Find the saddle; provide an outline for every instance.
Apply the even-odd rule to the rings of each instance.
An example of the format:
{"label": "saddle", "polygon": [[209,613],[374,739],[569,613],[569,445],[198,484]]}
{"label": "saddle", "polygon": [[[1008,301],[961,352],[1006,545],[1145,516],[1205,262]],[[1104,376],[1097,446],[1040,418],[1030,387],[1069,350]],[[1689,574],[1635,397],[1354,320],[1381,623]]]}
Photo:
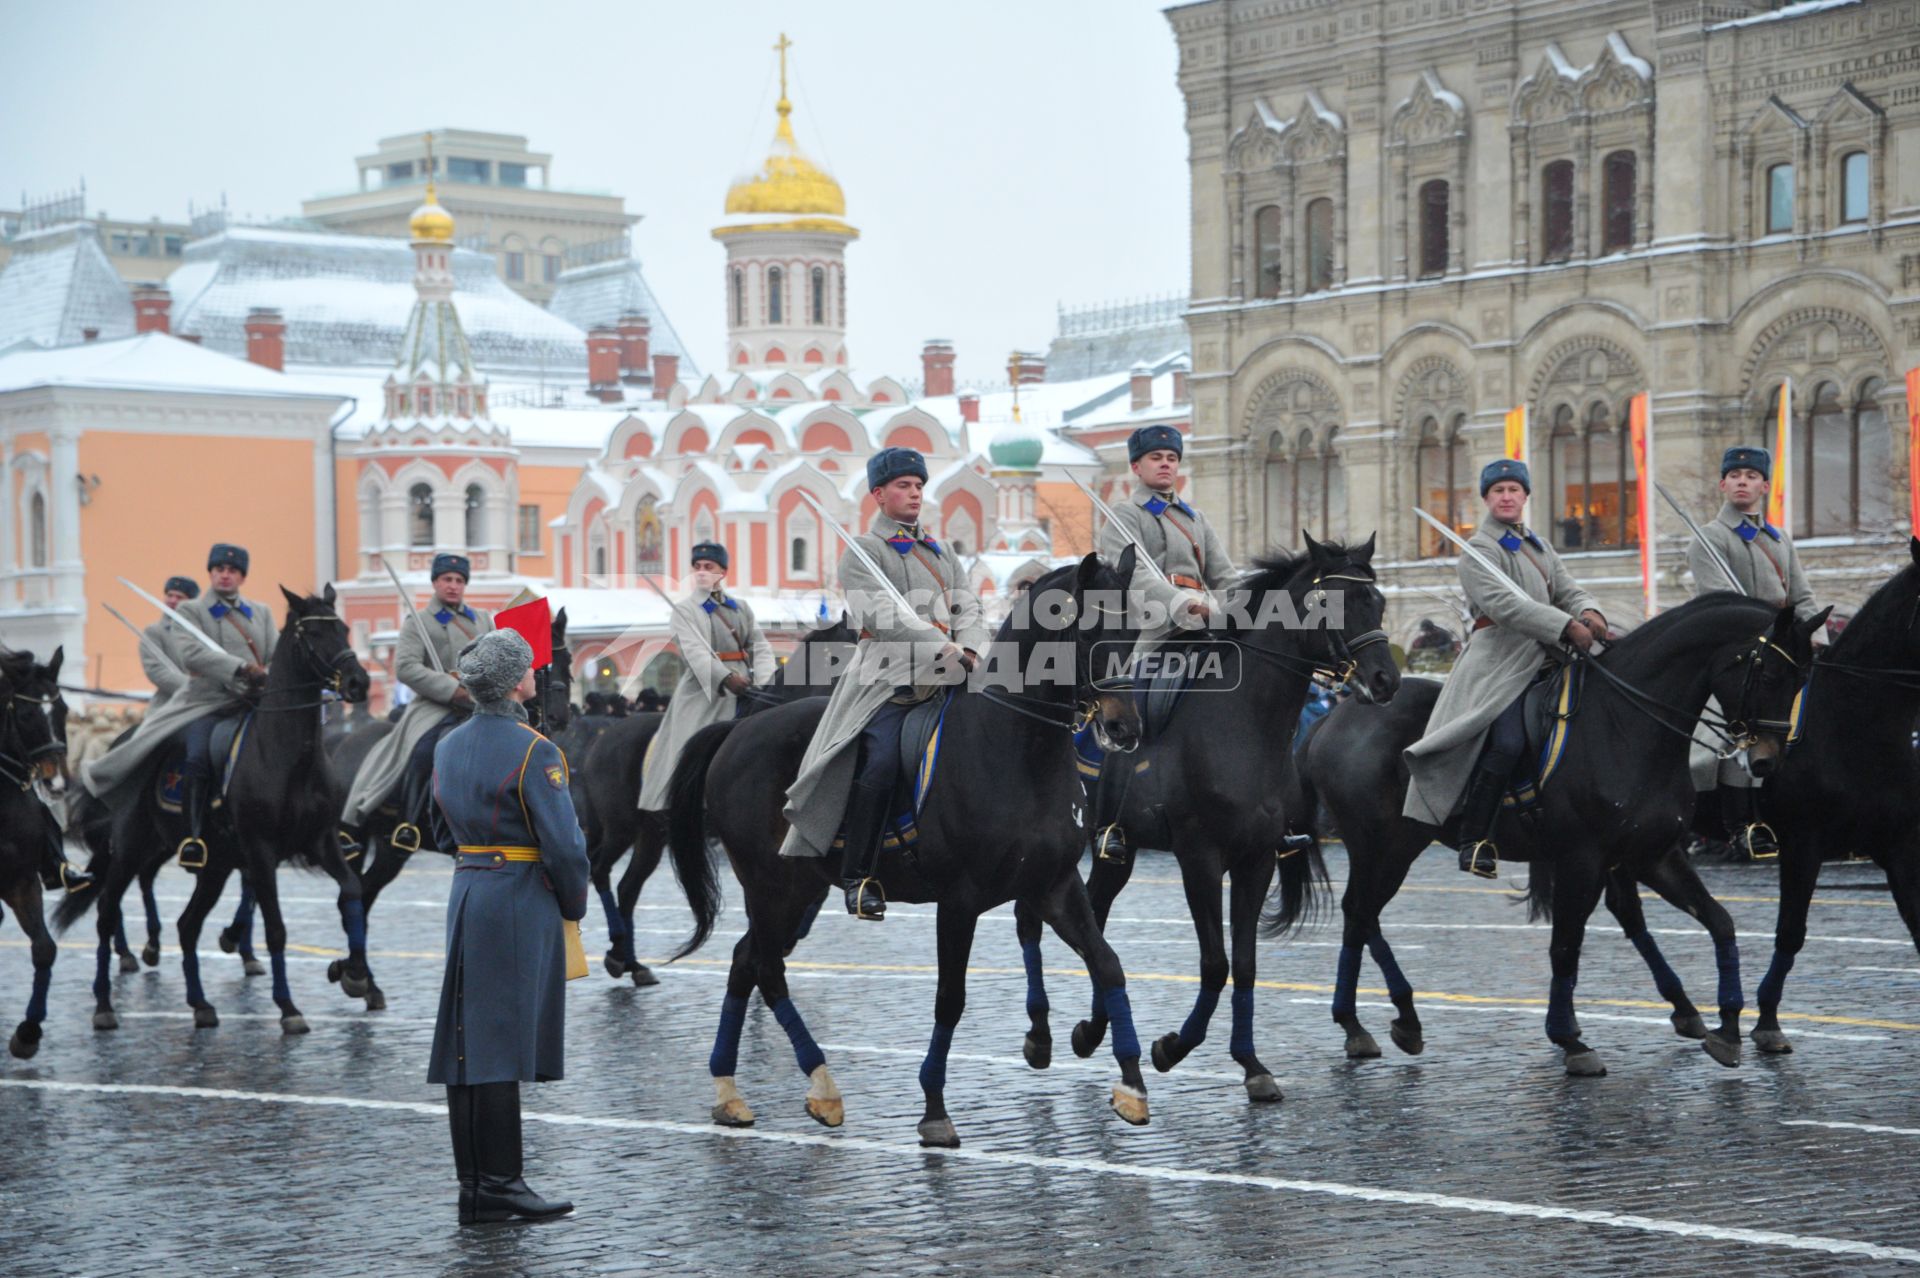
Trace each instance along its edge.
{"label": "saddle", "polygon": [[1522,694],[1526,746],[1522,756],[1522,766],[1511,781],[1502,807],[1508,811],[1527,811],[1535,806],[1564,754],[1570,720],[1578,711],[1585,667],[1576,663],[1549,670],[1537,677]]}
{"label": "saddle", "polygon": [[[889,827],[882,839],[882,851],[911,851],[918,839],[917,816],[933,779],[939,753],[941,729],[946,711],[957,689],[950,688],[913,706],[902,720],[899,763],[893,794]],[[837,852],[844,846],[845,833],[844,824],[834,840],[833,850]]]}
{"label": "saddle", "polygon": [[[209,807],[217,809],[222,806],[239,752],[253,716],[251,710],[245,714],[227,717],[216,722],[209,745],[210,760],[214,766],[214,785]],[[185,800],[184,765],[186,758],[186,743],[177,736],[168,746],[155,779],[155,800],[162,810],[175,815],[183,811]]]}

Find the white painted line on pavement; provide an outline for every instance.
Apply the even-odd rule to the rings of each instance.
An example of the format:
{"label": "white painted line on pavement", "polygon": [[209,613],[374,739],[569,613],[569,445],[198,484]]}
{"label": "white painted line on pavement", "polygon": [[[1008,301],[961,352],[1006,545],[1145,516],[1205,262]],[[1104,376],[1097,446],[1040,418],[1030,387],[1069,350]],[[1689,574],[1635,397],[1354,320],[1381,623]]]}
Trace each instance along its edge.
{"label": "white painted line on pavement", "polygon": [[[1449,1003],[1422,1004],[1417,1009],[1423,1018],[1432,1010],[1447,1012],[1490,1013],[1544,1018],[1546,1008],[1537,1006],[1466,1005]],[[1602,1022],[1618,1022],[1671,1027],[1671,1020],[1665,1016],[1638,1016],[1597,1012],[1579,1008],[1577,1012],[1578,1019]],[[1806,1030],[1795,1027],[1795,1037],[1811,1037],[1853,1042],[1887,1042],[1890,1036],[1873,1034],[1853,1034]],[[1356,1007],[1396,1010],[1391,1002],[1358,1000]],[[1329,1001],[1325,998],[1297,998],[1287,1000],[1292,1003],[1325,1007]],[[1716,1009],[1702,1009],[1702,1017],[1708,1019],[1709,1026],[1716,1024],[1717,1013]]]}
{"label": "white painted line on pavement", "polygon": [[[737,1140],[856,1153],[923,1162],[933,1158],[1062,1173],[1104,1175],[1157,1182],[1236,1186],[1394,1206],[1587,1225],[1638,1232],[1920,1264],[1920,1250],[1854,1240],[1660,1218],[1620,1212],[1239,1173],[1120,1162],[1105,1159],[1037,1155],[970,1148],[939,1150],[864,1137],[732,1128],[664,1120],[599,1117],[528,1111],[525,1120],[556,1126],[635,1132],[713,1140]],[[0,1086],[62,1094],[131,1095],[409,1113],[444,1120],[445,1105],[341,1096],[268,1093],[219,1088],[0,1079]]]}
{"label": "white painted line on pavement", "polygon": [[1844,1121],[1798,1120],[1780,1120],[1780,1125],[1794,1127],[1816,1127],[1828,1129],[1860,1131],[1866,1133],[1911,1136],[1920,1136],[1920,1129]]}

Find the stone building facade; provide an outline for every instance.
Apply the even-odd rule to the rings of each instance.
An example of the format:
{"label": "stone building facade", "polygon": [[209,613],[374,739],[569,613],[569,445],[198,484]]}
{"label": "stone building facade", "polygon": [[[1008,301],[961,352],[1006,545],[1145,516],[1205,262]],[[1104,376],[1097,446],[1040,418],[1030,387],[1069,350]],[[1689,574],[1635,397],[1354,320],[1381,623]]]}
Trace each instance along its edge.
{"label": "stone building facade", "polygon": [[[1624,623],[1641,617],[1632,463],[1625,441],[1629,397],[1649,391],[1660,479],[1707,515],[1722,448],[1765,439],[1774,397],[1790,378],[1795,425],[1793,517],[1821,597],[1857,601],[1905,553],[1908,420],[1902,374],[1920,360],[1920,0],[1327,0],[1210,0],[1171,9],[1191,143],[1193,482],[1238,555],[1316,535],[1380,535],[1384,559],[1398,562],[1395,637],[1404,637],[1451,577],[1451,553],[1411,515],[1418,504],[1467,529],[1478,519],[1476,472],[1504,449],[1503,415],[1525,404],[1536,485],[1532,515]],[[1663,603],[1688,593],[1677,519],[1659,511]]]}

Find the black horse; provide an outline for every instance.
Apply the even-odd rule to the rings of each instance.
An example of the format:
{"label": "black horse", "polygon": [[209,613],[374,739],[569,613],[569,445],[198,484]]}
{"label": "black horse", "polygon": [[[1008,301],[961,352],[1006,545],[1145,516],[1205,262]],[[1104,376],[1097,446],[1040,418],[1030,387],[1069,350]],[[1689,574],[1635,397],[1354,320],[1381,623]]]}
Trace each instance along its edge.
{"label": "black horse", "polygon": [[[1119,817],[1131,844],[1171,848],[1177,859],[1200,947],[1200,988],[1185,1024],[1152,1044],[1154,1068],[1168,1072],[1202,1042],[1229,975],[1233,976],[1231,1056],[1243,1068],[1250,1100],[1279,1101],[1281,1090],[1254,1051],[1253,1020],[1257,926],[1289,821],[1300,814],[1288,801],[1292,785],[1291,743],[1311,680],[1318,671],[1351,684],[1365,699],[1390,702],[1400,683],[1381,622],[1385,602],[1374,583],[1372,538],[1352,550],[1307,538],[1306,554],[1265,560],[1228,595],[1229,624],[1221,631],[1202,632],[1159,649],[1167,657],[1183,656],[1197,670],[1170,719],[1143,745]],[[1038,1068],[1050,1061],[1048,1002],[1042,985],[1038,919],[1019,909],[1015,918],[1029,975],[1027,1060]],[[1088,891],[1101,926],[1132,872],[1132,860],[1095,857]],[[1091,1056],[1106,1031],[1102,991],[1095,987],[1091,1017],[1075,1027],[1071,1042],[1077,1056]],[[1280,857],[1278,873],[1298,883],[1317,871],[1317,853]],[[1232,964],[1222,933],[1222,883],[1231,874]]]}
{"label": "black horse", "polygon": [[[551,619],[552,662],[535,673],[535,696],[527,705],[530,725],[549,734],[564,732],[571,718],[572,659],[567,643],[567,615],[564,607]],[[364,831],[359,872],[365,914],[369,915],[381,892],[394,881],[414,853],[412,849],[395,846],[390,837],[401,819],[397,797],[370,816]],[[395,730],[396,724],[378,720],[346,735],[332,737],[329,758],[342,787],[338,808],[344,807],[348,785],[375,743]],[[363,973],[348,960],[333,960],[325,973],[350,998],[363,998],[369,1011],[385,1010],[388,1000],[368,966]],[[243,959],[251,959],[250,943],[252,898],[243,885],[242,897],[232,925],[220,933],[219,944],[224,952],[240,951]]]}
{"label": "black horse", "polygon": [[[222,804],[208,824],[208,857],[177,925],[188,997],[197,1028],[218,1025],[218,1015],[202,989],[196,945],[203,922],[235,868],[260,903],[270,955],[274,994],[284,1033],[305,1033],[309,1027],[290,996],[285,964],[286,929],[277,894],[276,870],[284,861],[324,871],[339,884],[339,907],[349,946],[348,968],[365,978],[365,924],[360,881],[344,859],[335,835],[343,796],[322,749],[321,690],[329,687],[350,702],[365,699],[370,680],[352,651],[347,626],[334,610],[335,593],[329,584],[321,597],[296,595],[282,588],[289,610],[270,660],[266,684],[238,742]],[[55,911],[56,924],[64,930],[98,899],[98,934],[94,1026],[102,1031],[118,1028],[108,976],[124,893],[143,868],[166,860],[184,831],[184,818],[166,813],[157,802],[151,775],[142,775],[114,819],[111,853],[100,890],[78,900],[69,897]]]}
{"label": "black horse", "polygon": [[[1604,1075],[1598,1054],[1582,1041],[1572,999],[1586,920],[1611,881],[1615,897],[1638,904],[1631,880],[1638,877],[1698,918],[1720,909],[1684,861],[1663,860],[1686,825],[1694,803],[1686,752],[1710,693],[1732,712],[1722,736],[1745,746],[1755,775],[1766,775],[1781,757],[1792,699],[1811,658],[1811,635],[1825,615],[1806,623],[1739,594],[1702,595],[1645,623],[1598,657],[1577,662],[1583,681],[1577,711],[1565,720],[1564,756],[1529,814],[1503,813],[1495,835],[1502,859],[1531,863],[1528,901],[1535,917],[1550,918],[1552,981],[1546,1024],[1548,1038],[1563,1049],[1569,1075]],[[1411,1055],[1425,1047],[1412,991],[1380,929],[1380,916],[1418,855],[1442,832],[1401,815],[1409,776],[1401,753],[1422,736],[1439,690],[1431,680],[1409,680],[1389,706],[1350,701],[1332,712],[1307,742],[1304,782],[1327,806],[1345,841],[1351,868],[1342,904],[1344,927],[1332,1011],[1354,1058],[1379,1054],[1355,1013],[1362,945],[1373,953],[1395,1006],[1394,1042]],[[1721,1023],[1701,1040],[1707,1053],[1724,1065],[1738,1064],[1741,999],[1737,948],[1730,923],[1715,934]],[[1318,883],[1289,896],[1285,882],[1264,923],[1274,933],[1291,927],[1311,905]],[[1666,993],[1680,987],[1644,930],[1623,918]]]}
{"label": "black horse", "polygon": [[1913,749],[1913,734],[1920,722],[1920,537],[1909,546],[1912,561],[1871,597],[1814,667],[1802,703],[1797,745],[1761,791],[1764,816],[1780,837],[1780,896],[1773,959],[1757,990],[1758,1015],[1752,1036],[1757,1050],[1783,1054],[1793,1048],[1777,1022],[1785,981],[1805,940],[1808,909],[1823,860],[1853,855],[1867,855],[1884,870],[1902,918],[1920,947],[1920,755]]}
{"label": "black horse", "polygon": [[[1139,716],[1125,687],[1095,677],[1096,644],[1129,651],[1137,633],[1122,602],[1135,555],[1130,548],[1112,568],[1093,555],[1041,577],[1000,630],[970,688],[948,694],[939,731],[939,763],[920,802],[911,852],[882,857],[880,876],[889,900],[937,903],[938,982],[933,1033],[919,1076],[927,1104],[917,1130],[923,1145],[953,1147],[959,1140],[944,1103],[946,1060],[964,1004],[967,963],[979,914],[1009,900],[1024,901],[1082,956],[1106,994],[1123,1081],[1113,1089],[1112,1106],[1127,1123],[1146,1123],[1148,1111],[1122,966],[1100,933],[1079,874],[1082,793],[1071,734],[1088,718],[1111,749],[1130,749],[1137,741]],[[734,948],[716,1042],[709,1064],[718,1095],[713,1120],[726,1126],[748,1126],[754,1117],[733,1083],[747,1001],[756,987],[791,1041],[802,1072],[811,1077],[806,1112],[827,1126],[839,1126],[845,1110],[824,1058],[788,994],[784,958],[835,879],[830,857],[781,857],[784,798],[825,708],[823,699],[809,698],[744,719],[710,726],[692,737],[671,780],[670,843],[676,871],[697,921],[684,955],[706,941],[719,912],[719,886],[707,845],[710,833],[723,844],[744,890],[749,927]],[[1072,639],[1046,624],[1058,616],[1073,628]],[[1073,677],[1059,677],[1070,654]]]}
{"label": "black horse", "polygon": [[[637,808],[646,753],[665,715],[658,713],[639,713],[616,719],[589,752],[576,773],[576,803],[587,838],[593,881],[606,915],[610,945],[605,958],[606,972],[617,981],[629,976],[638,987],[658,985],[658,977],[636,957],[634,913],[645,882],[657,868],[668,840],[664,814],[641,813]],[[859,640],[843,611],[839,619],[804,634],[793,658],[780,666],[768,686],[752,688],[738,701],[738,718],[807,697],[828,695],[834,674]],[[611,885],[611,871],[630,850],[633,854],[615,892]]]}
{"label": "black horse", "polygon": [[25,1015],[9,1040],[8,1051],[22,1060],[36,1055],[40,1045],[56,946],[45,917],[39,868],[52,818],[40,794],[59,802],[66,783],[66,705],[57,682],[64,651],[57,648],[48,664],[38,664],[28,652],[6,651],[0,658],[0,896],[30,941],[33,972],[32,989]]}

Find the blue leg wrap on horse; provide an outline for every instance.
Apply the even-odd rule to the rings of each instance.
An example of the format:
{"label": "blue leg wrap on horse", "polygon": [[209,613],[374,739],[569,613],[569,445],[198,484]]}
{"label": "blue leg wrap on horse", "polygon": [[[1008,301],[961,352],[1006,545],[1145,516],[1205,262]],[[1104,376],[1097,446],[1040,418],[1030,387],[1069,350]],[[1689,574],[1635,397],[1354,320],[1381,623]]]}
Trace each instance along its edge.
{"label": "blue leg wrap on horse", "polygon": [[616,898],[610,885],[596,888],[604,913],[610,938],[616,944],[623,932],[623,920],[619,910]]}
{"label": "blue leg wrap on horse", "polygon": [[1776,948],[1773,954],[1769,967],[1756,992],[1758,1006],[1762,1012],[1770,1013],[1776,1011],[1782,998],[1786,978],[1793,968],[1796,955]]}
{"label": "blue leg wrap on horse", "polygon": [[149,939],[157,943],[162,927],[155,891],[151,882],[141,882],[141,892],[145,913]]}
{"label": "blue leg wrap on horse", "polygon": [[116,922],[114,929],[114,943],[116,950],[125,950],[129,948],[126,938],[124,918]]}
{"label": "blue leg wrap on horse", "polygon": [[919,1080],[924,1092],[934,1094],[943,1093],[946,1075],[946,1062],[954,1031],[954,1026],[936,1024],[932,1032],[927,1053],[919,1072]]}
{"label": "blue leg wrap on horse", "polygon": [[1194,1005],[1178,1034],[1183,1046],[1190,1048],[1199,1046],[1205,1039],[1209,1022],[1217,1007],[1221,991],[1203,987],[1198,993]]}
{"label": "blue leg wrap on horse", "polygon": [[292,1001],[288,982],[284,949],[271,951],[270,960],[273,983],[273,997],[278,1004],[288,1004]]}
{"label": "blue leg wrap on horse", "polygon": [[824,898],[812,902],[802,919],[795,938],[795,944],[804,939],[808,936],[824,902]]}
{"label": "blue leg wrap on horse", "polygon": [[824,1054],[808,1031],[798,1010],[789,997],[783,997],[771,1007],[776,1020],[786,1031],[794,1049],[797,1062],[802,1072],[810,1075],[814,1069],[825,1064]]}
{"label": "blue leg wrap on horse", "polygon": [[1662,997],[1673,1002],[1684,996],[1684,986],[1667,961],[1650,933],[1643,931],[1628,938],[1644,960]]}
{"label": "blue leg wrap on horse", "polygon": [[1411,984],[1402,971],[1391,949],[1380,930],[1376,928],[1367,941],[1367,947],[1382,975],[1390,994],[1396,1001],[1411,998],[1414,992]]}
{"label": "blue leg wrap on horse", "polygon": [[748,998],[729,994],[724,997],[719,1025],[709,1063],[710,1074],[715,1077],[729,1077],[735,1075],[737,1068],[737,1054],[748,1006]]}
{"label": "blue leg wrap on horse", "polygon": [[1038,941],[1022,942],[1022,953],[1027,981],[1026,1009],[1030,1017],[1044,1017],[1051,1008],[1045,990],[1041,948]]}
{"label": "blue leg wrap on horse", "polygon": [[254,892],[250,885],[242,880],[240,896],[232,922],[232,927],[250,939],[256,902]]}
{"label": "blue leg wrap on horse", "polygon": [[1358,945],[1342,944],[1338,961],[1332,1013],[1336,1020],[1354,1015],[1356,1011],[1356,999],[1357,983],[1363,953]]}
{"label": "blue leg wrap on horse", "polygon": [[108,995],[111,986],[108,975],[112,952],[111,942],[103,937],[98,944],[96,958],[96,975],[93,986],[93,993],[97,999],[105,999]]}
{"label": "blue leg wrap on horse", "polygon": [[32,991],[25,1018],[28,1022],[37,1023],[44,1021],[47,1014],[47,998],[52,972],[52,965],[50,963],[43,967],[35,966],[32,986]]}
{"label": "blue leg wrap on horse", "polygon": [[190,1006],[198,1006],[205,1001],[200,978],[197,950],[182,946],[182,968],[186,986],[186,997]]}
{"label": "blue leg wrap on horse", "polygon": [[1253,1027],[1254,990],[1249,988],[1235,988],[1231,997],[1232,1027],[1230,1041],[1230,1052],[1237,1059],[1252,1056],[1254,1052]]}
{"label": "blue leg wrap on horse", "polygon": [[1546,1019],[1546,1029],[1550,1039],[1575,1037],[1573,999],[1575,982],[1572,978],[1556,977],[1551,980],[1549,1007]]}
{"label": "blue leg wrap on horse", "polygon": [[1137,1059],[1140,1054],[1140,1047],[1132,1017],[1129,999],[1125,987],[1118,987],[1106,992],[1104,1000],[1106,1018],[1111,1023],[1113,1055],[1120,1060]]}
{"label": "blue leg wrap on horse", "polygon": [[366,923],[364,901],[357,898],[346,901],[342,906],[343,923],[351,955],[363,955],[366,947]]}
{"label": "blue leg wrap on horse", "polygon": [[1718,969],[1718,1002],[1722,1013],[1739,1012],[1744,1005],[1740,979],[1740,966],[1737,940],[1730,937],[1722,941],[1716,940],[1716,961]]}

